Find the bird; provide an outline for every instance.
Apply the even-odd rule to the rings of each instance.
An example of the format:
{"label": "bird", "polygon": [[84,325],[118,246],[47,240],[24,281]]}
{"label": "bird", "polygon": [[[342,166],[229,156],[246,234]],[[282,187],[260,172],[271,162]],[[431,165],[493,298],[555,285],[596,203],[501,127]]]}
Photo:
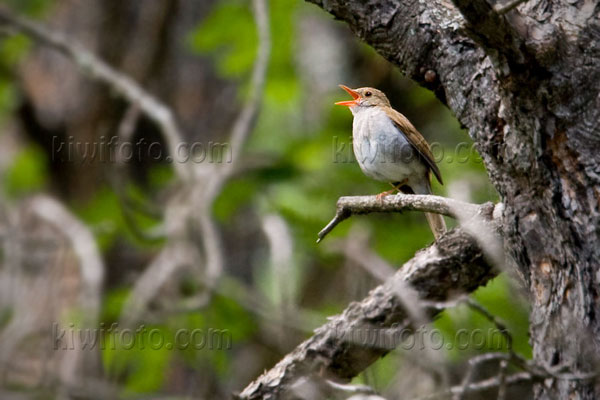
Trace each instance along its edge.
{"label": "bird", "polygon": [[[432,194],[430,176],[432,171],[438,181],[443,185],[442,177],[427,141],[404,115],[392,108],[388,99],[382,91],[369,87],[352,89],[344,85],[338,85],[352,96],[353,100],[336,102],[335,105],[348,106],[353,115],[353,151],[360,167],[365,175],[378,181],[389,182],[394,188],[378,194],[377,198],[382,201],[383,197],[398,191],[408,194]],[[424,213],[436,240],[447,230],[442,215],[433,213]]]}

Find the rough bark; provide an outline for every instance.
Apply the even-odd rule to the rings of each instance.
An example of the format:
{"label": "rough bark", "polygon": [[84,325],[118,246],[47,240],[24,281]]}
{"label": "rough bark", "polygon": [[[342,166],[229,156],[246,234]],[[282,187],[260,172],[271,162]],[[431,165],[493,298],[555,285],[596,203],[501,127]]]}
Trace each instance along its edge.
{"label": "rough bark", "polygon": [[[453,5],[446,1],[380,0],[355,1],[337,0],[310,0],[349,25],[353,32],[413,79],[434,91],[468,129],[482,156],[491,180],[501,195],[505,207],[503,219],[505,246],[530,292],[532,307],[530,332],[535,362],[550,370],[567,372],[576,375],[590,371],[597,362],[600,345],[599,293],[600,161],[600,16],[600,5],[595,1],[577,1],[561,2],[549,0],[525,3],[501,16],[483,0],[469,1],[455,0]],[[600,397],[600,385],[590,380],[550,379],[536,386],[535,398],[573,398],[590,399]]]}
{"label": "rough bark", "polygon": [[[463,229],[458,228],[444,235],[434,244],[418,253],[401,268],[394,276],[378,287],[372,290],[366,298],[359,302],[351,303],[342,314],[331,318],[329,322],[316,330],[313,336],[298,346],[275,366],[246,387],[238,399],[262,399],[295,398],[293,391],[295,385],[307,377],[318,374],[320,379],[349,380],[384,355],[400,344],[400,338],[405,338],[411,331],[419,314],[432,316],[441,310],[433,302],[444,301],[463,293],[468,293],[483,285],[497,273],[487,261],[476,240]],[[424,300],[429,302],[410,302],[410,298]],[[417,295],[411,297],[406,293],[410,291]],[[420,304],[424,304],[421,310],[416,310]],[[494,229],[488,218],[489,228]]]}

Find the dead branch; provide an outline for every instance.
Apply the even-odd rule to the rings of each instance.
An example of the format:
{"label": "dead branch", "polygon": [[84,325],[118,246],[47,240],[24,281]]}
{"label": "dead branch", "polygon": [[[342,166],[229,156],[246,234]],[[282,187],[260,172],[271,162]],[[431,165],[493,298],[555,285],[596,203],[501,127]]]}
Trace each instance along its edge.
{"label": "dead branch", "polygon": [[105,269],[96,241],[91,231],[58,201],[46,196],[38,196],[31,200],[31,208],[42,219],[50,223],[66,236],[71,244],[74,252],[79,262],[79,266],[81,270],[82,290],[80,297],[82,306],[85,311],[85,326],[92,326],[96,324],[101,302],[101,292]]}
{"label": "dead branch", "polygon": [[[204,280],[207,287],[213,287],[222,273],[223,261],[221,241],[217,227],[210,214],[212,204],[233,170],[233,165],[243,148],[245,141],[254,128],[262,99],[271,45],[268,16],[267,0],[253,0],[253,8],[259,39],[258,53],[253,68],[250,95],[234,124],[230,136],[233,156],[231,163],[218,164],[192,164],[187,155],[181,153],[179,146],[184,137],[177,124],[174,113],[168,106],[153,96],[127,75],[113,68],[84,47],[64,35],[25,18],[15,15],[6,7],[0,7],[0,22],[29,37],[39,43],[50,47],[60,52],[77,64],[82,71],[92,78],[107,84],[113,90],[131,103],[133,110],[137,109],[160,127],[169,148],[169,152],[179,178],[192,183],[191,189],[185,186],[176,192],[170,204],[174,204],[180,211],[176,212],[167,211],[165,219],[174,217],[174,221],[166,221],[168,237],[174,247],[185,246],[188,240],[187,222],[194,221],[199,231],[203,253],[204,272],[198,276]],[[163,257],[158,257],[142,276],[133,292],[138,293],[151,286],[157,291],[160,285],[148,285],[143,283],[151,280],[150,274],[157,268],[171,273],[178,267]],[[138,310],[143,309],[145,302],[153,297],[154,293],[144,294],[143,298],[133,299],[127,304],[136,304]],[[129,123],[129,118],[133,120],[137,111],[131,111],[132,116],[124,121],[123,130],[129,130],[133,122]],[[168,264],[163,266],[156,264],[161,260]],[[125,314],[129,320],[132,314],[126,310]],[[163,283],[169,277],[163,276]],[[169,230],[169,226],[176,228]]]}
{"label": "dead branch", "polygon": [[[313,336],[301,344],[270,370],[266,372],[245,388],[238,399],[261,399],[269,396],[277,398],[285,393],[297,380],[313,373],[318,373],[325,378],[337,381],[348,381],[400,343],[365,340],[363,333],[380,338],[413,329],[412,319],[403,302],[397,295],[398,282],[411,287],[418,295],[420,300],[443,301],[460,293],[467,293],[484,284],[496,274],[485,258],[476,241],[462,229],[458,228],[449,232],[428,248],[420,251],[386,282],[373,290],[362,301],[351,304],[344,312],[316,330]],[[424,311],[430,316],[439,312],[433,307],[425,306]]]}
{"label": "dead branch", "polygon": [[[453,395],[460,395],[464,394],[484,391],[499,387],[502,383],[499,377],[494,377],[474,383],[469,384],[466,388],[461,385],[455,386],[445,391],[424,397],[420,398],[420,400],[432,400],[440,398],[447,398]],[[527,372],[520,372],[507,376],[504,380],[504,385],[508,386],[531,382],[536,378]]]}
{"label": "dead branch", "polygon": [[255,126],[256,119],[261,107],[271,46],[271,39],[269,25],[268,5],[266,0],[253,0],[253,10],[259,41],[259,45],[256,58],[254,63],[250,85],[250,94],[241,112],[234,123],[230,136],[230,143],[232,150],[232,163],[226,164],[223,173],[225,179],[234,173],[234,165],[239,158],[246,140]]}
{"label": "dead branch", "polygon": [[156,98],[128,76],[112,67],[84,47],[59,32],[54,31],[26,18],[13,14],[6,6],[0,6],[0,23],[7,25],[37,42],[55,49],[70,59],[78,65],[81,71],[90,77],[109,85],[113,90],[132,104],[136,104],[145,115],[159,126],[164,136],[175,164],[175,168],[180,178],[186,179],[190,177],[187,164],[178,159],[179,155],[178,146],[183,140],[183,136],[177,124],[172,110],[166,105]]}

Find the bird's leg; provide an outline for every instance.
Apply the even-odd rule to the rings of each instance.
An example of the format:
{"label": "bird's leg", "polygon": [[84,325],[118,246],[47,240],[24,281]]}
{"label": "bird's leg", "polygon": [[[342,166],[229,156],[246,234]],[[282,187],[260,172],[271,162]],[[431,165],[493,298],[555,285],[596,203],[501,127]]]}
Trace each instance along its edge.
{"label": "bird's leg", "polygon": [[376,198],[380,203],[384,200],[382,199],[387,196],[392,194],[397,191],[399,192],[401,187],[409,180],[407,179],[406,179],[401,182],[394,183],[390,183],[391,186],[392,184],[393,189],[388,190],[381,193],[376,196]]}
{"label": "bird's leg", "polygon": [[390,190],[382,192],[376,195],[376,199],[381,203],[383,202],[383,198],[395,192],[396,190],[396,188]]}

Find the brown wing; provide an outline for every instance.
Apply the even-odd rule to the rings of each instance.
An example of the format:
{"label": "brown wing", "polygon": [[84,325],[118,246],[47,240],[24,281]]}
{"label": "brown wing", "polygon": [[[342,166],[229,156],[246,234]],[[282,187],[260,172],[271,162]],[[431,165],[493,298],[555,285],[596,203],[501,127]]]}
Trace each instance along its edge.
{"label": "brown wing", "polygon": [[410,122],[406,117],[397,111],[390,107],[383,107],[388,116],[423,158],[433,172],[440,184],[444,184],[440,172],[435,162],[429,145],[425,139]]}

